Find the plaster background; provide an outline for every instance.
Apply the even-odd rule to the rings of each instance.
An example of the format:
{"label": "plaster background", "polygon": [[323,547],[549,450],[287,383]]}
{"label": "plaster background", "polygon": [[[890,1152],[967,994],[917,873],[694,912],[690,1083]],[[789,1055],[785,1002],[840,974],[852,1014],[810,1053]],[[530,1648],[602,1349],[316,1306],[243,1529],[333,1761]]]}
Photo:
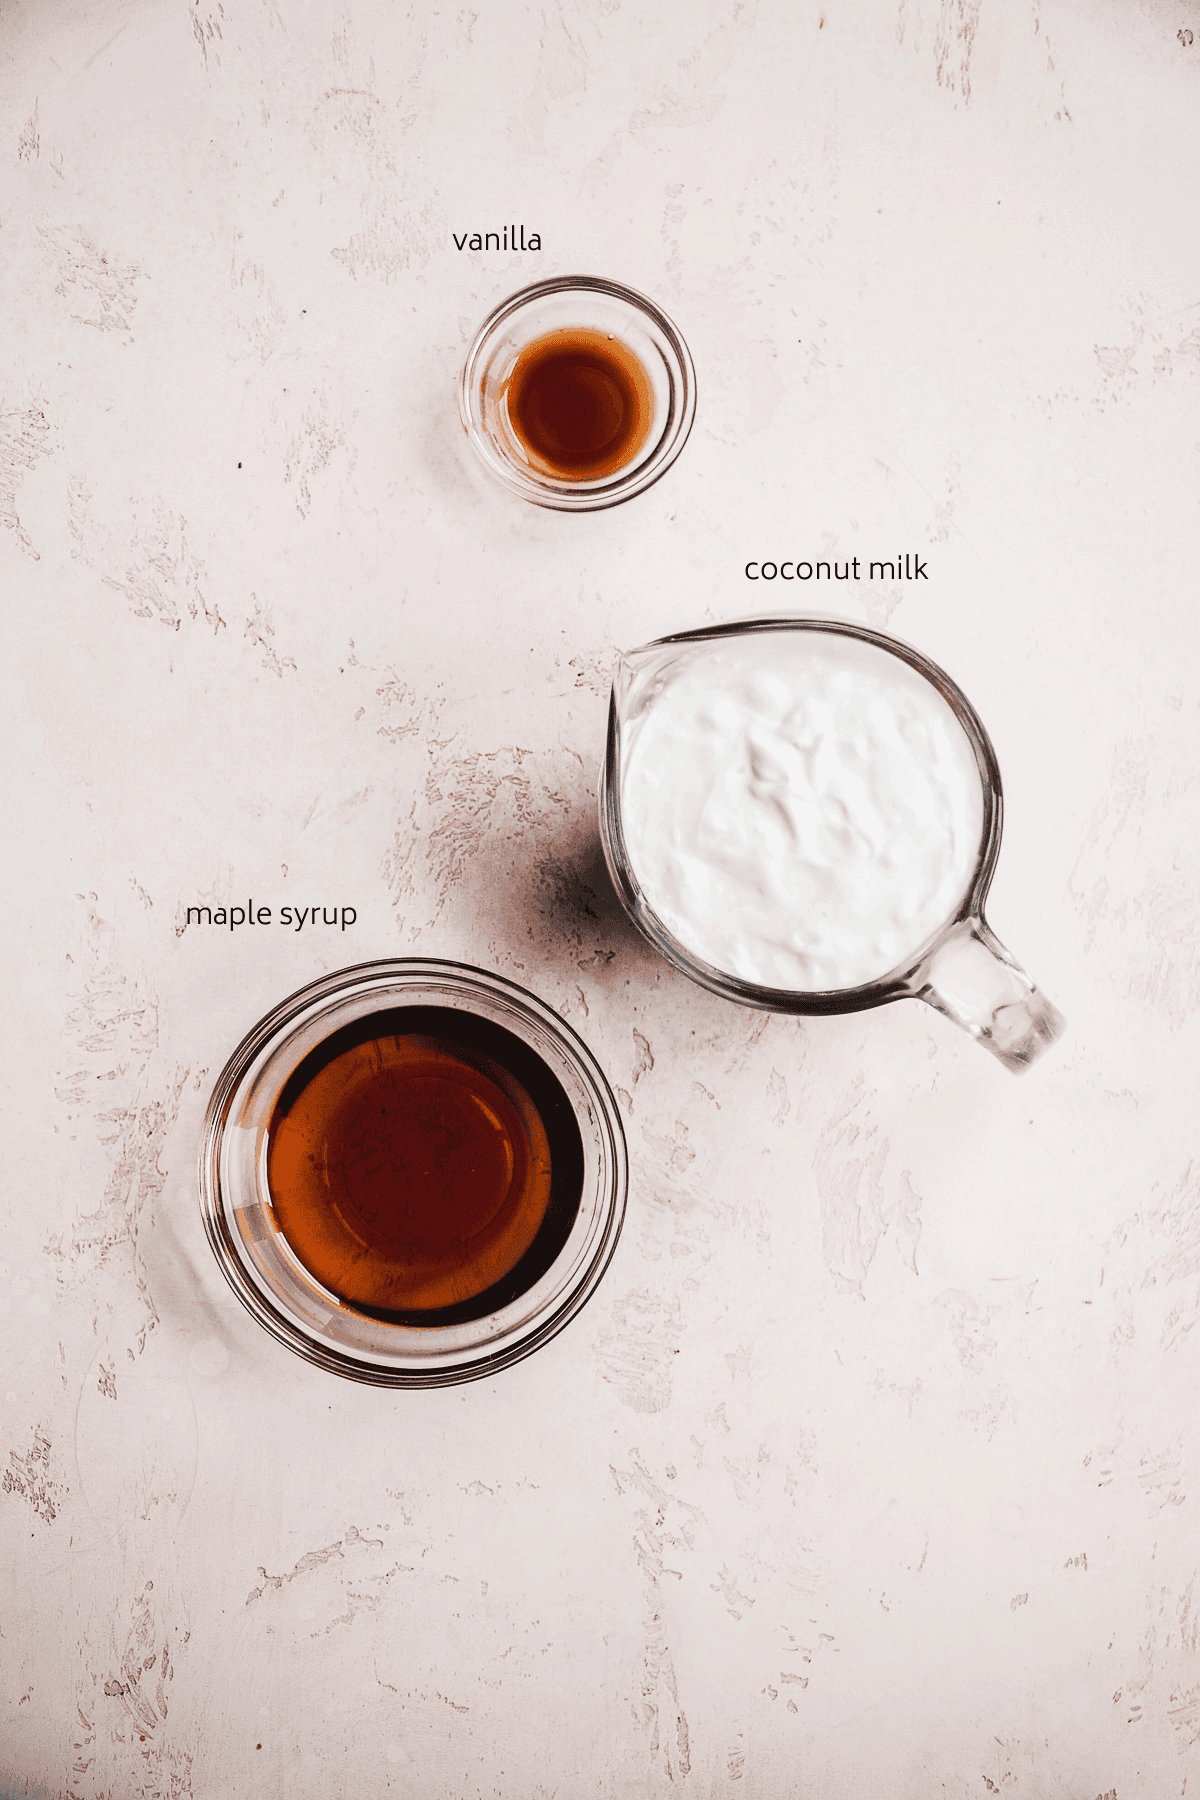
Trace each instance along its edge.
{"label": "plaster background", "polygon": [[[8,0],[0,17],[0,577],[5,603],[6,1172],[0,1264],[0,1781],[4,1794],[88,1800],[599,1795],[1169,1797],[1200,1783],[1197,1054],[1197,478],[1200,324],[1196,171],[1200,17],[1195,1],[937,0],[389,7],[244,0]],[[609,675],[620,646],[798,598],[745,580],[748,558],[889,556],[921,553],[929,580],[797,595],[907,637],[961,682],[994,736],[1008,801],[991,921],[1069,1017],[1068,1038],[1019,1081],[919,1004],[807,1024],[740,1011],[688,985],[643,948],[608,891],[593,820]],[[193,1166],[208,1089],[236,1041],[284,993],[345,962],[416,953],[466,958],[534,988],[581,1031],[620,1093],[633,1163],[628,1224],[603,1288],[565,1335],[494,1383],[395,1397],[314,1372],[259,1332],[225,1289],[200,1231]],[[454,378],[479,319],[527,280],[579,268],[650,292],[685,332],[700,377],[697,427],[676,469],[636,503],[586,518],[535,511],[490,486],[457,425]],[[354,905],[352,931],[183,929],[188,904]],[[516,221],[543,238],[538,256],[457,253],[450,235]]]}

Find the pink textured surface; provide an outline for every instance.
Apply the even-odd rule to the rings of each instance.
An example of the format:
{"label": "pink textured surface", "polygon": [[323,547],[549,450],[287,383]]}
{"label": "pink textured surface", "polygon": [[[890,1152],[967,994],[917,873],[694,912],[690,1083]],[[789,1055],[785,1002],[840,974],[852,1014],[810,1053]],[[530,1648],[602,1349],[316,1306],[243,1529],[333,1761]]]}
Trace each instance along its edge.
{"label": "pink textured surface", "polygon": [[[1171,1798],[1199,1785],[1200,1209],[1194,1130],[1200,989],[1195,448],[1200,387],[1196,182],[1200,23],[1195,4],[889,0],[889,5],[598,0],[463,9],[239,0],[9,0],[0,19],[0,589],[4,600],[6,1063],[0,1322],[0,1792],[72,1800],[649,1795]],[[208,1088],[241,1033],[289,991],[344,962],[411,953],[464,958],[531,986],[578,1028],[620,1092],[633,1168],[626,1235],[597,1297],[548,1349],[488,1385],[396,1397],[323,1377],[265,1338],[225,1291],[201,1232],[193,1166]],[[802,1024],[741,1011],[687,984],[643,947],[607,888],[593,812],[615,650],[764,606],[809,603],[885,626],[940,661],[979,706],[1005,771],[1008,825],[989,916],[1069,1019],[1069,1035],[1021,1082],[918,1004]],[[668,478],[630,506],[582,518],[537,512],[489,486],[458,427],[454,379],[478,321],[524,282],[574,270],[613,276],[658,299],[689,339],[701,396],[694,435]],[[897,558],[923,559],[927,580],[753,585],[747,560]],[[453,237],[516,223],[541,236],[540,253],[458,251]],[[188,926],[186,908],[254,899],[269,926]],[[311,907],[356,910],[347,930],[312,922]]]}

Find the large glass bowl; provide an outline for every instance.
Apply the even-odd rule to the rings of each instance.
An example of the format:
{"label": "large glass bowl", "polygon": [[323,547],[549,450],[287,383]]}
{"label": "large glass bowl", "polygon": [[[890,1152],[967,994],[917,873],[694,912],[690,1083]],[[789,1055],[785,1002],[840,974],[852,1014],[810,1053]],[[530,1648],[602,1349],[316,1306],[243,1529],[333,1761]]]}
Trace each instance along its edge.
{"label": "large glass bowl", "polygon": [[[565,1326],[594,1291],[612,1256],[621,1228],[627,1193],[626,1145],[615,1099],[599,1065],[572,1029],[536,997],[501,977],[449,961],[413,958],[363,964],[331,974],[291,995],[256,1025],[237,1047],[215,1085],[206,1116],[200,1159],[200,1197],[205,1228],[220,1268],[240,1301],[272,1336],[318,1367],[364,1382],[391,1387],[432,1387],[484,1377],[532,1353]],[[361,1311],[322,1286],[292,1251],[274,1216],[267,1179],[267,1133],[281,1092],[305,1057],[335,1032],[382,1012],[415,1007],[450,1009],[503,1028],[536,1054],[559,1083],[573,1111],[583,1148],[583,1180],[578,1213],[554,1259],[533,1285],[493,1311],[463,1322],[426,1325],[399,1323]]]}

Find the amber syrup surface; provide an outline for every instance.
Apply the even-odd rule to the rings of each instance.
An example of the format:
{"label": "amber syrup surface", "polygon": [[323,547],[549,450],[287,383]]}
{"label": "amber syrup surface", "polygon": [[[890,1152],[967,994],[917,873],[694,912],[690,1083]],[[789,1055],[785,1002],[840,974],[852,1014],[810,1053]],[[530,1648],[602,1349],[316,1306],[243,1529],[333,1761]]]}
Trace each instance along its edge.
{"label": "amber syrup surface", "polygon": [[354,1027],[332,1036],[304,1061],[283,1090],[268,1132],[267,1176],[274,1217],[296,1256],[325,1287],[344,1301],[367,1312],[430,1317],[490,1297],[502,1305],[504,1285],[523,1269],[523,1286],[532,1285],[563,1241],[564,1212],[577,1210],[581,1164],[579,1133],[565,1095],[546,1065],[509,1032],[445,1009],[402,1009],[382,1017],[389,1029]]}
{"label": "amber syrup surface", "polygon": [[632,461],[644,444],[653,419],[654,399],[649,376],[641,361],[626,344],[597,330],[581,329],[555,331],[533,341],[522,350],[506,384],[505,398],[510,426],[531,464],[543,473],[560,480],[595,481],[615,473]]}

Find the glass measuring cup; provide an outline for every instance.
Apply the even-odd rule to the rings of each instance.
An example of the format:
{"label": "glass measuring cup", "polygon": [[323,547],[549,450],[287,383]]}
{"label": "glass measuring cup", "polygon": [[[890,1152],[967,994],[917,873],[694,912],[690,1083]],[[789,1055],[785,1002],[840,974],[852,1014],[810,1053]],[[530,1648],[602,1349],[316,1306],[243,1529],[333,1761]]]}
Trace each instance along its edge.
{"label": "glass measuring cup", "polygon": [[[710,990],[746,1005],[787,1013],[817,1015],[863,1010],[907,997],[918,997],[956,1022],[1014,1072],[1021,1072],[1061,1035],[1066,1021],[992,932],[983,910],[999,852],[1004,807],[996,753],[976,712],[958,686],[932,661],[894,638],[845,621],[813,617],[764,619],[682,633],[656,641],[621,657],[613,684],[606,755],[600,783],[600,828],[606,859],[616,891],[631,919],[668,962]],[[968,836],[941,885],[945,908],[936,919],[915,916],[917,940],[900,945],[894,965],[872,969],[869,978],[831,984],[772,984],[705,956],[702,930],[664,918],[666,891],[645,848],[631,842],[628,779],[639,737],[656,706],[684,680],[703,685],[708,671],[735,666],[758,634],[751,659],[767,678],[786,684],[786,668],[860,661],[870,666],[886,713],[889,688],[913,695],[964,770]],[[672,794],[694,780],[686,771],[714,753],[698,742],[683,772],[651,769],[651,780],[667,797],[665,819],[675,821]],[[703,795],[697,802],[681,797],[678,813],[692,806],[712,844],[714,811]],[[849,841],[839,816],[818,823],[825,842]],[[874,880],[896,859],[895,842],[884,846]],[[812,737],[810,719],[820,717],[820,707],[809,706],[800,731]],[[814,815],[812,794],[792,795]],[[901,865],[913,844],[898,845]],[[843,805],[835,794],[825,808]],[[921,730],[908,734],[920,746]],[[851,741],[845,755],[860,754]],[[862,861],[861,832],[855,853]],[[808,704],[798,690],[797,708]]]}

